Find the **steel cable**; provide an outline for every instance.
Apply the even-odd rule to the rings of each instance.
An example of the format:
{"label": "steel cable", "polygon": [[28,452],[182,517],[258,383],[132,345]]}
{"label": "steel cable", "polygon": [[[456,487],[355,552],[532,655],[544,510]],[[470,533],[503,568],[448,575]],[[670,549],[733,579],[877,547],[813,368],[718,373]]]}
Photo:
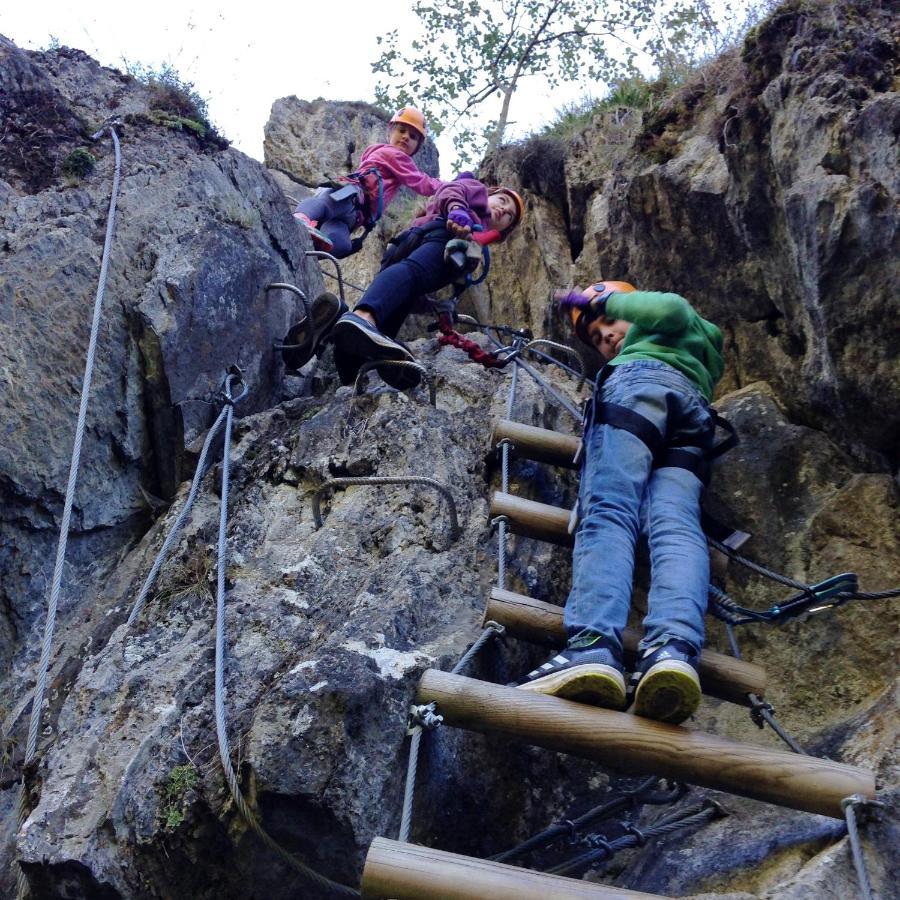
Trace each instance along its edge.
{"label": "steel cable", "polygon": [[547,874],[564,875],[578,871],[597,861],[610,858],[621,850],[643,845],[649,839],[667,835],[695,825],[704,824],[721,815],[722,811],[713,804],[700,807],[694,807],[682,812],[672,814],[663,818],[656,824],[644,829],[640,829],[626,825],[633,832],[611,841],[595,837],[599,847],[547,870]]}
{"label": "steel cable", "polygon": [[330,896],[339,897],[360,897],[359,891],[330,880],[304,864],[284,848],[265,831],[244,799],[231,763],[225,716],[224,697],[225,605],[226,536],[230,467],[230,448],[233,413],[233,399],[230,394],[230,378],[225,387],[226,408],[218,540],[217,545],[217,585],[215,639],[215,718],[219,753],[225,778],[235,804],[248,825],[266,845],[275,852],[305,879]]}
{"label": "steel cable", "polygon": [[[95,300],[79,408],[59,536],[54,570],[37,679],[33,695],[30,723],[23,766],[23,777],[16,830],[21,827],[28,815],[28,801],[25,783],[25,771],[35,757],[46,689],[47,675],[57,615],[70,522],[79,467],[102,308],[108,272],[111,246],[114,232],[117,200],[121,175],[121,152],[118,137],[113,126],[109,124],[108,129],[113,140],[115,155],[114,175],[98,284]],[[17,874],[17,897],[23,898],[28,885],[21,867]],[[98,139],[105,128],[93,136]]]}
{"label": "steel cable", "polygon": [[[230,404],[226,402],[209,431],[203,445],[187,499],[177,517],[163,543],[146,578],[127,621],[127,627],[132,627],[140,615],[148,595],[154,583],[159,571],[194,504],[204,474],[206,459],[210,448],[226,417]],[[241,398],[240,396],[229,402],[235,402]]]}
{"label": "steel cable", "polygon": [[873,900],[873,892],[863,853],[857,824],[855,807],[869,802],[866,798],[860,795],[854,795],[843,800],[841,804],[844,810],[847,829],[854,864],[861,893],[862,900]]}

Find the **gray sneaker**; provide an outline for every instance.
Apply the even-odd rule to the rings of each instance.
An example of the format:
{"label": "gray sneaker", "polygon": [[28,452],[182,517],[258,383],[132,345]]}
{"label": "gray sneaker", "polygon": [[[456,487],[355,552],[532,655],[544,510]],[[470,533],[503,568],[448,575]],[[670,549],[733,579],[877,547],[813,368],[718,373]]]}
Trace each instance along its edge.
{"label": "gray sneaker", "polygon": [[634,711],[636,715],[672,724],[679,724],[695,712],[701,701],[701,687],[697,670],[699,654],[686,642],[679,640],[672,640],[643,651],[629,685],[629,691],[634,697]]}
{"label": "gray sneaker", "polygon": [[[344,365],[339,366],[339,373],[342,369],[341,382],[349,385],[364,361],[375,360],[406,362],[415,362],[413,355],[398,342],[383,334],[366,320],[352,312],[347,312],[339,318],[331,333],[334,345],[336,362],[339,358]],[[410,366],[385,365],[376,369],[385,382],[401,390],[416,386],[420,379],[420,373]],[[347,364],[351,359],[356,367]]]}
{"label": "gray sneaker", "polygon": [[576,648],[568,647],[527,675],[518,688],[612,709],[624,709],[626,698],[626,690],[621,659],[604,638],[600,637],[588,648]]}

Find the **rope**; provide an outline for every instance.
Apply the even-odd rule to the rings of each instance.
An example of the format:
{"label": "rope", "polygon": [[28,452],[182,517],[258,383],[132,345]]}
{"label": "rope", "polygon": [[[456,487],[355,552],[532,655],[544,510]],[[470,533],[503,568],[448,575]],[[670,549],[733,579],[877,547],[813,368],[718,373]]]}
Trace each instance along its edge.
{"label": "rope", "polygon": [[[203,445],[187,499],[164,541],[144,582],[137,599],[127,621],[127,627],[133,627],[141,613],[150,590],[155,582],[158,573],[195,502],[204,473],[206,460],[209,450],[227,415],[230,404],[226,402],[209,431]],[[246,392],[246,386],[243,392],[231,402],[236,402],[242,398]]]}
{"label": "rope", "polygon": [[861,893],[862,900],[873,900],[873,892],[865,861],[857,825],[855,806],[864,805],[871,802],[861,795],[854,795],[843,800],[841,805],[844,811],[853,860]]}
{"label": "rope", "polygon": [[[340,278],[337,276],[327,271],[323,271],[322,274],[331,279],[337,280],[345,286],[355,289],[360,293],[365,293],[366,289],[348,281],[341,276]],[[311,251],[307,251],[309,254]]]}
{"label": "rope", "polygon": [[[747,693],[751,705],[750,714],[753,721],[761,730],[767,722],[776,733],[790,748],[793,752],[803,755],[807,755],[805,751],[793,737],[785,731],[775,718],[773,706],[753,693]],[[733,654],[737,660],[743,658],[740,650],[732,624],[726,622],[726,629]]]}
{"label": "rope", "polygon": [[641,803],[659,804],[673,802],[685,793],[685,788],[679,784],[677,791],[669,791],[663,798],[653,797],[649,794],[657,785],[659,780],[655,775],[644,781],[633,790],[623,792],[622,796],[604,804],[595,807],[574,820],[566,820],[552,825],[513,848],[491,857],[492,862],[506,862],[536,849],[550,844],[558,838],[567,835],[573,838],[580,829],[594,822],[602,820],[630,806],[637,808]]}
{"label": "rope", "polygon": [[[412,707],[412,713],[425,712],[425,716],[417,716],[417,722],[407,730],[411,737],[400,829],[398,838],[402,842],[409,842],[417,771],[418,757],[423,727],[432,728],[441,723],[441,717],[434,714],[434,703],[427,707]],[[475,656],[485,644],[490,637],[503,635],[505,629],[496,622],[488,622],[483,632],[452,670],[452,674],[458,674]]]}
{"label": "rope", "polygon": [[712,546],[732,559],[750,570],[785,586],[802,591],[809,591],[809,586],[772,570],[745,557],[722,542],[710,537],[708,541]]}
{"label": "rope", "polygon": [[277,842],[265,831],[244,799],[231,763],[225,718],[224,693],[225,609],[226,532],[228,505],[231,436],[233,413],[233,399],[230,392],[230,381],[233,376],[229,376],[224,391],[226,397],[224,445],[218,539],[217,544],[217,588],[215,638],[215,716],[219,753],[225,778],[235,804],[248,825],[269,848],[275,852],[305,879],[329,896],[340,897],[360,897],[360,892],[326,878],[297,859]]}
{"label": "rope", "polygon": [[[28,815],[28,800],[25,782],[25,772],[35,756],[43,709],[50,655],[54,633],[72,510],[77,479],[90,390],[95,360],[100,320],[108,272],[110,252],[115,226],[115,214],[121,174],[121,153],[118,137],[113,126],[109,124],[108,129],[113,141],[115,153],[115,165],[105,238],[84,373],[81,396],[60,530],[38,674],[32,702],[31,716],[23,767],[23,777],[16,830],[21,827]],[[22,868],[17,872],[17,897],[23,898],[28,887]],[[97,140],[103,129],[93,136]]]}
{"label": "rope", "polygon": [[650,839],[670,834],[697,825],[704,824],[724,814],[723,809],[711,801],[707,801],[701,806],[694,806],[687,810],[669,815],[647,829],[640,829],[629,823],[622,824],[629,833],[613,841],[608,841],[600,836],[589,836],[584,840],[598,844],[597,848],[547,870],[549,874],[566,875],[580,870],[597,861],[608,859],[621,850],[644,845]]}
{"label": "rope", "polygon": [[418,756],[423,729],[421,725],[415,725],[410,732],[411,737],[406,780],[399,838],[401,842],[408,843],[411,829],[412,811],[416,779]]}
{"label": "rope", "polygon": [[472,646],[457,663],[455,667],[451,670],[451,674],[459,674],[477,654],[479,651],[490,638],[501,635],[506,631],[504,627],[492,621],[487,623],[485,628],[482,633]]}
{"label": "rope", "polygon": [[440,345],[450,345],[463,350],[471,359],[487,368],[503,368],[510,362],[510,358],[501,359],[494,353],[485,350],[476,342],[462,335],[452,328],[451,320],[449,314],[441,314],[438,319],[438,328],[441,334],[437,340]]}

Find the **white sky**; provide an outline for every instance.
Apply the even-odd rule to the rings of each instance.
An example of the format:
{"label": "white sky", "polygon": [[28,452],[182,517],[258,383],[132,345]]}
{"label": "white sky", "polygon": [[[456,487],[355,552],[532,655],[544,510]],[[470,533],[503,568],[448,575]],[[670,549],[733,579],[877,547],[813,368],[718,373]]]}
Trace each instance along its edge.
{"label": "white sky", "polygon": [[[133,4],[103,0],[4,0],[0,9],[0,32],[23,49],[44,49],[54,37],[60,44],[81,49],[102,64],[124,69],[123,60],[155,68],[168,62],[208,100],[211,120],[233,145],[251,157],[262,160],[263,129],[274,100],[291,94],[303,99],[374,100],[375,77],[369,66],[378,56],[377,32],[398,28],[401,35],[411,34],[416,24],[409,0],[338,0],[300,0],[274,12],[273,5],[221,0],[217,3],[167,0]],[[551,93],[533,81],[522,86],[514,98],[512,112],[516,124],[509,137],[535,130],[554,119],[555,109],[588,93],[601,94],[603,86],[567,85]],[[437,142],[441,155],[441,175],[449,176],[454,155],[447,133]]]}

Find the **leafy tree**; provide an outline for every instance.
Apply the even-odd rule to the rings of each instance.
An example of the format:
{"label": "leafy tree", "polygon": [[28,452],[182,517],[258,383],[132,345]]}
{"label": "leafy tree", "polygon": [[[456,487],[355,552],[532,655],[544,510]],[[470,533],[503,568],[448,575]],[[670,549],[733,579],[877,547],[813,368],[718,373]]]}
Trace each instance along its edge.
{"label": "leafy tree", "polygon": [[[489,155],[499,145],[509,124],[512,98],[524,79],[539,76],[552,88],[584,77],[609,83],[635,73],[633,62],[639,48],[651,54],[663,70],[672,69],[672,57],[700,45],[700,39],[715,23],[706,0],[672,0],[662,8],[653,0],[418,0],[413,7],[423,31],[415,40],[401,39],[397,29],[378,39],[383,51],[371,68],[381,77],[375,89],[378,102],[389,107],[411,104],[425,108],[436,135],[448,127],[455,129],[453,141],[464,165],[484,151]],[[499,116],[480,131],[466,121],[490,98],[500,99]]]}

